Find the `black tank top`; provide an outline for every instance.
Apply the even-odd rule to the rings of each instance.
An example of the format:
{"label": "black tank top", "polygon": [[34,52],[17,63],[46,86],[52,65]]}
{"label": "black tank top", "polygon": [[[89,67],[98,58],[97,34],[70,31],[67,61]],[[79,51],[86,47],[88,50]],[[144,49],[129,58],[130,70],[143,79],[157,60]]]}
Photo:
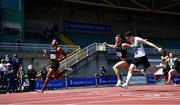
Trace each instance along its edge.
{"label": "black tank top", "polygon": [[126,60],[127,58],[127,50],[126,49],[122,49],[122,44],[118,45],[117,45],[115,49],[116,49],[117,56],[121,59],[119,60]]}

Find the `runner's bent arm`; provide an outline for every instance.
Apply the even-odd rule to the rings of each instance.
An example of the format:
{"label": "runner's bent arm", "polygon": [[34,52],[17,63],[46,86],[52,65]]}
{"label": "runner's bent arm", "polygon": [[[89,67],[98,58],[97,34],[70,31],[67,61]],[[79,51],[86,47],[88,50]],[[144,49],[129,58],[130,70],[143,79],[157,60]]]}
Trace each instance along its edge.
{"label": "runner's bent arm", "polygon": [[123,43],[122,46],[123,49],[127,49],[132,47],[132,45],[125,43]]}
{"label": "runner's bent arm", "polygon": [[63,49],[60,47],[58,48],[58,52],[60,52],[63,56],[63,58],[58,60],[60,61],[58,62],[60,62],[65,59],[67,58],[67,56]]}

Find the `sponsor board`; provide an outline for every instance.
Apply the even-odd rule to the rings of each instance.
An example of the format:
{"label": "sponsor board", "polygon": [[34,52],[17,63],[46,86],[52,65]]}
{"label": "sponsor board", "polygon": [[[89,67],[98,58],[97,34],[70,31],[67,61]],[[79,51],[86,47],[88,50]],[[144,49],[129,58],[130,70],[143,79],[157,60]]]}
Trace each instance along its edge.
{"label": "sponsor board", "polygon": [[68,87],[82,86],[89,86],[96,85],[96,83],[95,78],[68,78]]}
{"label": "sponsor board", "polygon": [[99,32],[110,32],[111,30],[111,29],[110,25],[95,24],[86,23],[74,22],[67,21],[63,21],[63,28],[66,29],[77,30],[84,31]]}
{"label": "sponsor board", "polygon": [[180,76],[176,76],[175,75],[174,80],[176,83],[176,84],[180,84]]}
{"label": "sponsor board", "polygon": [[[131,79],[129,84],[133,85],[131,84],[135,85],[134,84],[140,85],[138,84],[146,84],[146,80],[145,76],[133,76],[132,79]],[[98,85],[112,84],[116,84],[117,82],[117,78],[115,77],[110,77],[108,80],[104,78],[98,78]],[[124,83],[126,81],[126,77],[123,77],[124,82],[123,80]]]}
{"label": "sponsor board", "polygon": [[[63,79],[61,80],[51,80],[48,82],[47,89],[58,88],[64,88],[65,86],[65,80]],[[36,80],[35,85],[35,89],[41,89],[44,83],[44,81],[42,80]]]}
{"label": "sponsor board", "polygon": [[[147,74],[146,79],[147,77],[147,83],[150,84],[157,84],[155,83],[159,84],[160,82],[164,82],[165,84],[164,78],[160,77],[162,78],[158,78],[157,81],[155,77],[153,74]],[[176,84],[180,84],[180,76],[174,76],[173,78],[176,83]]]}
{"label": "sponsor board", "polygon": [[150,84],[155,84],[156,82],[154,74],[147,74],[146,77],[147,83]]}
{"label": "sponsor board", "polygon": [[117,80],[117,78],[115,77],[109,77],[108,79],[100,77],[98,79],[97,77],[98,85],[112,84],[116,84]]}
{"label": "sponsor board", "polygon": [[[134,85],[146,84],[147,82],[146,81],[146,77],[144,76],[132,76],[132,78],[129,83],[129,84]],[[123,78],[124,82],[126,81],[126,78],[127,77]]]}
{"label": "sponsor board", "polygon": [[[72,87],[87,86],[105,85],[112,85],[117,83],[117,78],[115,77],[109,77],[108,79],[99,77],[97,78],[68,78],[66,83],[65,80],[66,79],[56,80],[50,80],[47,86],[47,89],[61,88],[65,88],[66,86],[68,87]],[[146,80],[145,76],[133,76],[130,82],[130,84],[146,84]],[[35,89],[41,89],[43,85],[44,81],[42,80],[36,80],[35,85]],[[126,78],[125,76],[124,81],[125,83]],[[148,80],[151,81],[151,80],[152,79]]]}

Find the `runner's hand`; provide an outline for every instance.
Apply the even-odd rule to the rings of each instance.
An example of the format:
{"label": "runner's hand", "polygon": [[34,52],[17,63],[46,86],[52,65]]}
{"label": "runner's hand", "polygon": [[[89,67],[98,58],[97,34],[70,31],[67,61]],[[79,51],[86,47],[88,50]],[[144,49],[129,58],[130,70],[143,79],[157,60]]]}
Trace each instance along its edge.
{"label": "runner's hand", "polygon": [[45,56],[47,55],[47,52],[44,48],[44,52],[43,50],[44,54],[42,55]]}
{"label": "runner's hand", "polygon": [[162,48],[158,48],[158,51],[161,52],[164,50]]}
{"label": "runner's hand", "polygon": [[107,43],[105,42],[102,44],[107,45]]}

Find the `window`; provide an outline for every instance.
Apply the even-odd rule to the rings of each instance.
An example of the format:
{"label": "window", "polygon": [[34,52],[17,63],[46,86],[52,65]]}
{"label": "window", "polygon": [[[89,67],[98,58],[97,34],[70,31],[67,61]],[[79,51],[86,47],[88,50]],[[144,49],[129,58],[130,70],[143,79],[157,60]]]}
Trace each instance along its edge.
{"label": "window", "polygon": [[17,10],[21,10],[21,0],[3,0],[3,7],[9,9]]}
{"label": "window", "polygon": [[4,28],[3,29],[4,33],[10,35],[18,35],[20,32],[21,28],[21,24],[16,22],[4,22],[3,25]]}

